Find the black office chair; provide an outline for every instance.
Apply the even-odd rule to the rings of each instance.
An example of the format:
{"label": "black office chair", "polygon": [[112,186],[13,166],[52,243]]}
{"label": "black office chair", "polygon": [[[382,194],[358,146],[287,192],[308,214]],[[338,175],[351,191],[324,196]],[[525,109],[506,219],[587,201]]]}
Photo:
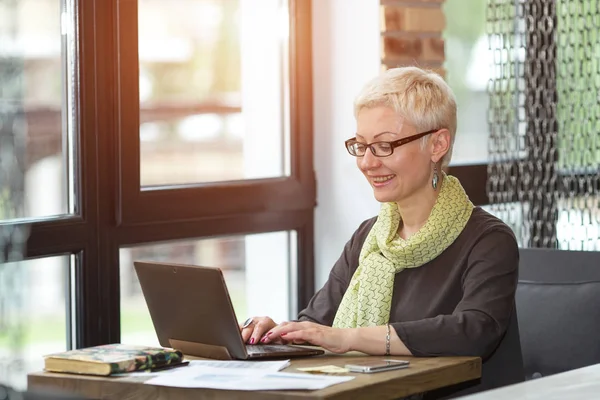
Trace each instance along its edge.
{"label": "black office chair", "polygon": [[516,297],[517,313],[526,379],[530,379],[553,374],[594,364],[600,363],[600,261],[600,252],[565,251],[550,249],[520,249],[520,262],[519,279]]}

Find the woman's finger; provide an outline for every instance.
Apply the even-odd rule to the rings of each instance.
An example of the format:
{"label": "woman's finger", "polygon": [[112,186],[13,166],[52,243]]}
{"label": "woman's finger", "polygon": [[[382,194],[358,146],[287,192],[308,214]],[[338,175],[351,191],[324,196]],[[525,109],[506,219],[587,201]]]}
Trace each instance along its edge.
{"label": "woman's finger", "polygon": [[278,325],[273,328],[270,332],[274,337],[278,337],[282,335],[283,333],[287,333],[299,330],[305,329],[305,326],[302,325],[302,323],[294,322],[286,322],[288,323]]}
{"label": "woman's finger", "polygon": [[255,320],[254,329],[250,338],[248,342],[250,344],[259,344],[264,334],[276,324],[269,318],[260,318],[262,319]]}
{"label": "woman's finger", "polygon": [[251,336],[253,332],[254,328],[254,324],[242,329],[241,333],[243,342],[246,343]]}
{"label": "woman's finger", "polygon": [[242,339],[244,343],[249,339],[254,329],[255,322],[255,318],[248,318],[247,320],[240,324],[239,323]]}
{"label": "woman's finger", "polygon": [[269,343],[281,339],[289,340],[283,336],[292,332],[298,332],[308,330],[310,329],[315,330],[319,325],[311,322],[287,322],[276,326],[271,329],[263,338],[264,339],[263,343]]}
{"label": "woman's finger", "polygon": [[281,339],[284,340],[297,344],[308,342],[311,342],[309,337],[310,333],[306,330],[297,330],[299,331],[294,331],[286,333],[282,333],[281,335]]}

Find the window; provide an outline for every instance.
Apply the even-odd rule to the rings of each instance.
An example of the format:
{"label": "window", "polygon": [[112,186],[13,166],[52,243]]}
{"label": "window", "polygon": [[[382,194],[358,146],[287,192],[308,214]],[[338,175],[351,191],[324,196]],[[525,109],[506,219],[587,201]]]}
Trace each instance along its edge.
{"label": "window", "polygon": [[26,373],[43,369],[43,355],[66,350],[71,338],[71,287],[69,283],[72,272],[70,267],[75,258],[67,256],[56,256],[30,260],[0,264],[0,380],[21,390],[26,388]]}
{"label": "window", "polygon": [[74,112],[75,50],[72,43],[76,40],[70,21],[73,17],[73,5],[71,1],[49,0],[24,0],[0,3],[0,77],[2,88],[0,99],[0,129],[2,141],[2,161],[13,160],[11,167],[5,165],[2,172],[7,176],[0,191],[0,196],[12,196],[19,192],[19,206],[9,214],[7,210],[0,210],[0,219],[36,218],[75,213],[74,183],[71,171],[76,147],[73,142]]}
{"label": "window", "polygon": [[458,105],[457,117],[458,121],[457,132],[451,163],[455,165],[475,164],[488,162],[488,146],[489,128],[487,115],[489,102],[488,87],[491,66],[490,57],[492,53],[489,49],[488,38],[486,32],[486,1],[482,0],[471,1],[457,0],[446,0],[443,5],[446,22],[446,28],[443,33],[445,48],[445,59],[446,79],[455,94]]}
{"label": "window", "polygon": [[[201,245],[217,248],[225,262],[244,266],[244,287],[251,289],[248,258],[262,240],[285,241],[286,261],[275,273],[284,273],[289,283],[280,305],[290,312],[306,305],[313,293],[313,209],[315,205],[315,186],[312,162],[311,23],[310,2],[274,0],[175,0],[167,7],[160,1],[88,0],[84,1],[16,0],[0,3],[0,63],[11,68],[0,68],[0,133],[2,160],[0,171],[0,233],[10,241],[0,243],[0,260],[25,261],[8,265],[24,274],[39,260],[61,260],[61,267],[44,267],[65,281],[47,280],[48,287],[54,287],[54,302],[74,304],[56,318],[64,328],[55,335],[62,345],[51,350],[118,342],[131,331],[128,307],[140,298],[124,297],[123,309],[119,299],[120,291],[135,290],[125,260],[150,250],[166,255],[164,243],[175,243],[191,250]],[[175,82],[177,74],[193,64],[177,63],[179,55],[241,58],[228,64],[241,74],[231,93],[228,87],[209,92],[211,99]],[[210,32],[217,34],[222,24],[202,23],[200,18],[180,24],[154,24],[152,15],[168,15],[167,21],[198,9],[221,15],[213,21],[228,21],[226,35],[238,34],[229,26],[237,21],[256,24],[268,15],[273,34],[264,42],[267,33],[263,28],[240,40],[237,49],[206,48]],[[32,190],[26,184],[29,168],[25,162],[29,147],[43,150],[52,163],[38,170]],[[186,134],[206,133],[215,113],[222,123],[227,140],[200,144]],[[171,59],[149,61],[145,44],[150,37],[149,23],[168,44],[159,55]],[[278,73],[275,86],[267,88],[254,78],[257,69],[265,67]],[[198,68],[198,85],[214,84],[205,74],[221,75],[221,62]],[[224,166],[214,173],[202,159],[214,154],[242,168]],[[6,54],[14,47],[16,30],[21,41],[40,53]],[[194,42],[201,51],[189,53],[170,41],[173,37]],[[168,81],[158,98],[146,85],[150,78]],[[185,134],[151,148],[146,146],[162,134]],[[27,127],[52,130],[33,138],[20,122],[27,113]],[[28,190],[35,194],[30,200],[39,203],[39,211],[28,213],[25,207]],[[0,381],[17,385],[24,380],[23,369],[18,377],[0,375]],[[247,66],[245,52],[263,47]],[[35,287],[31,283],[22,283],[21,294]],[[209,262],[205,256],[187,259],[191,262]],[[253,105],[254,95],[268,100]],[[45,329],[56,323],[39,320]],[[42,112],[26,113],[40,104]],[[172,158],[162,158],[170,145]],[[37,67],[45,70],[40,76],[33,74]],[[12,181],[15,171],[21,171],[21,177]],[[218,100],[216,110],[206,105]],[[62,33],[58,39],[46,32]],[[254,28],[240,24],[242,30]],[[174,167],[176,173],[164,173]]]}
{"label": "window", "polygon": [[[485,1],[466,2],[459,0],[446,0],[443,5],[446,23],[446,27],[443,33],[445,48],[445,59],[446,79],[456,96],[458,106],[457,117],[457,131],[449,173],[459,178],[470,198],[477,205],[488,204],[487,187],[487,172],[489,129],[488,116],[489,98],[487,86],[490,78],[490,58],[492,53],[489,49],[486,28],[486,10],[487,6]],[[470,18],[463,18],[467,14]]]}
{"label": "window", "polygon": [[[286,50],[277,54],[289,54],[287,62],[280,65],[280,78],[289,77],[277,91],[290,106],[282,108],[280,101],[276,108],[268,109],[267,104],[274,104],[272,91],[263,90],[262,99],[266,96],[270,100],[258,106],[249,100],[243,102],[249,109],[240,111],[247,122],[243,157],[237,161],[247,164],[238,173],[255,179],[238,180],[240,178],[213,175],[205,179],[212,181],[219,180],[210,186],[204,183],[180,185],[144,186],[141,180],[144,162],[141,157],[140,120],[142,109],[138,111],[141,91],[137,51],[131,51],[140,47],[142,42],[137,27],[124,22],[136,19],[142,7],[160,3],[140,3],[140,9],[132,2],[119,5],[122,24],[116,50],[121,63],[117,75],[119,104],[125,105],[133,112],[121,114],[118,124],[120,139],[117,150],[121,169],[118,193],[121,205],[118,211],[119,223],[126,225],[155,221],[213,217],[217,215],[251,214],[258,211],[283,212],[312,209],[315,202],[312,162],[311,110],[300,102],[311,102],[305,96],[310,93],[310,86],[305,86],[298,90],[306,70],[311,68],[310,59],[302,46],[308,45],[309,32],[279,35],[288,25],[299,29],[299,25],[289,23],[289,19],[304,18],[306,6],[294,1],[284,8],[281,1],[260,2],[261,6],[257,8],[253,0],[245,0],[239,3],[241,26],[244,21],[254,24],[261,21],[260,11],[268,11],[277,37]],[[273,67],[268,57],[263,61],[262,51],[254,54],[253,60],[258,66],[242,66],[241,84],[247,83],[249,91],[242,90],[240,97],[258,93],[254,86],[256,68]],[[202,0],[202,3],[212,3],[222,14],[227,6],[234,10],[237,2],[230,0],[226,2]],[[286,124],[268,125],[286,114],[290,109]],[[212,73],[215,77],[222,73],[214,64]],[[218,48],[230,55],[230,48]],[[289,152],[282,144],[289,140]],[[255,178],[274,175],[278,176],[267,179]],[[226,159],[232,162],[237,158],[232,156]],[[285,172],[289,158],[289,174]],[[289,124],[289,139],[285,133]],[[184,148],[176,157],[188,151]],[[261,124],[266,132],[263,137]],[[230,182],[221,182],[230,179],[237,179]],[[212,151],[212,156],[220,154]],[[192,180],[198,180],[197,174]]]}
{"label": "window", "polygon": [[289,111],[286,97],[289,92],[285,41],[289,36],[287,3],[279,0],[236,0],[218,1],[177,0],[177,8],[158,0],[144,0],[139,2],[140,115],[141,186],[181,184],[289,176]]}
{"label": "window", "polygon": [[121,249],[120,253],[121,311],[121,337],[123,343],[132,343],[157,344],[157,338],[133,265],[134,260],[169,262],[220,268],[223,272],[236,315],[241,322],[249,316],[258,315],[270,315],[275,321],[291,320],[297,313],[294,299],[296,290],[293,279],[295,275],[295,232],[270,232],[257,234],[230,236],[197,240],[189,240],[139,246]]}

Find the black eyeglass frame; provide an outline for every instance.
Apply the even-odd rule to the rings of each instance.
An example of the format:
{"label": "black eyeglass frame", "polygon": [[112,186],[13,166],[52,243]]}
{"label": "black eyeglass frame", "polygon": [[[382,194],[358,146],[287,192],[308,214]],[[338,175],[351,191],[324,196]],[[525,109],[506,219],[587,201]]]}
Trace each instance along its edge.
{"label": "black eyeglass frame", "polygon": [[[442,128],[438,128],[406,137],[404,138],[393,141],[382,141],[374,142],[369,144],[358,142],[355,138],[351,138],[345,141],[345,146],[349,154],[355,157],[363,157],[364,155],[353,154],[350,149],[350,145],[355,143],[359,143],[370,149],[372,154],[377,157],[387,157],[393,154],[395,148],[402,146],[425,136],[437,132]],[[386,143],[390,145],[391,150],[389,154],[383,155],[377,155],[376,151],[374,146],[380,143]],[[366,148],[365,153],[366,155]]]}

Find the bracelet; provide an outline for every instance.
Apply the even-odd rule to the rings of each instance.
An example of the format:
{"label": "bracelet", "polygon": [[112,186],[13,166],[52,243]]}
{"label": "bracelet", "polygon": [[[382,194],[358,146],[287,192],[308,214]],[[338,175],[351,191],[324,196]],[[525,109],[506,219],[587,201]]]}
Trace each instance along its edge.
{"label": "bracelet", "polygon": [[386,336],[386,348],[385,355],[388,356],[390,355],[390,325],[388,324],[386,324],[386,331],[387,329]]}

